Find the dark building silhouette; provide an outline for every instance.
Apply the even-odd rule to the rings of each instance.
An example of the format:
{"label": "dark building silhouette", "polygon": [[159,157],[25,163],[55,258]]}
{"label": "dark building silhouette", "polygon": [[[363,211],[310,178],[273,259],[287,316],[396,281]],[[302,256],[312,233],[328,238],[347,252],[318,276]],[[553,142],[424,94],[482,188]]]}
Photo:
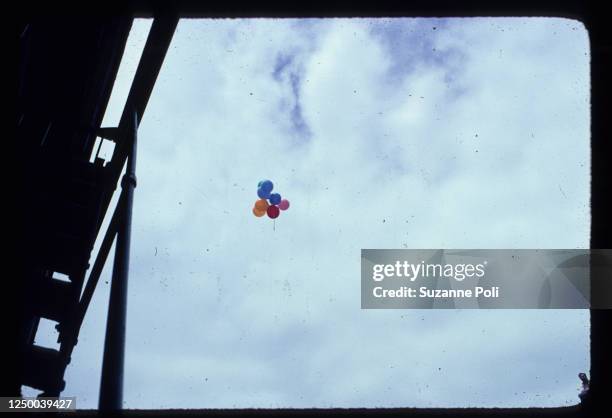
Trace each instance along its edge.
{"label": "dark building silhouette", "polygon": [[[65,387],[63,376],[78,338],[79,329],[113,241],[117,241],[114,264],[101,396],[109,406],[120,405],[122,375],[132,190],[136,185],[134,169],[137,129],[177,23],[177,18],[155,19],[118,127],[100,127],[132,23],[132,17],[97,19],[36,19],[19,27],[18,142],[25,156],[25,238],[27,258],[22,271],[22,292],[19,306],[18,363],[7,394],[20,395],[22,384],[42,391],[41,396],[58,396]],[[40,319],[47,319],[57,323],[59,351],[34,344]],[[127,172],[121,183],[121,196],[107,231],[101,231],[101,226],[127,160]],[[106,162],[96,154],[102,141],[98,137],[116,143],[112,157]],[[90,258],[98,234],[106,234],[96,260]]]}

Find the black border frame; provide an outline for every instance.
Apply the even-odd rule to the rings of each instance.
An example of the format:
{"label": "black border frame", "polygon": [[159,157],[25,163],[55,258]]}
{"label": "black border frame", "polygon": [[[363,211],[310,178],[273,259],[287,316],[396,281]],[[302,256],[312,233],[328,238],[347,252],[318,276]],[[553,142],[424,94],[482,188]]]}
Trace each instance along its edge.
{"label": "black border frame", "polygon": [[[359,5],[348,1],[319,4],[311,2],[301,5],[290,2],[280,5],[266,3],[242,5],[218,4],[185,0],[161,1],[124,1],[120,6],[101,2],[93,5],[87,2],[62,4],[50,2],[41,5],[19,4],[17,10],[21,21],[60,15],[81,18],[96,15],[126,15],[136,17],[151,17],[169,14],[183,18],[232,17],[464,17],[491,16],[532,16],[563,17],[581,21],[588,30],[591,48],[591,248],[612,248],[612,224],[609,219],[612,209],[609,197],[612,193],[611,126],[608,122],[612,101],[609,76],[612,72],[610,61],[612,53],[608,16],[603,6],[593,1],[531,1],[519,0],[512,2],[462,1],[393,1],[385,0]],[[314,416],[457,417],[492,416],[513,417],[579,417],[603,415],[611,409],[608,397],[612,392],[612,353],[609,335],[612,325],[612,310],[591,310],[591,388],[588,398],[581,404],[569,407],[549,408],[431,408],[347,409],[244,409],[210,410],[203,409],[181,410],[124,410],[121,415],[138,417],[255,416]],[[80,410],[75,413],[58,414],[67,417],[100,415],[96,410]]]}

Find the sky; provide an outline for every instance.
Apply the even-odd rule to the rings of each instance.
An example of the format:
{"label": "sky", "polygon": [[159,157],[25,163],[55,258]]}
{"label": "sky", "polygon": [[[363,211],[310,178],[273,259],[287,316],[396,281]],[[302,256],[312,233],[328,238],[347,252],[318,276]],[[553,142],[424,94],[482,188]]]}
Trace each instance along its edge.
{"label": "sky", "polygon": [[[360,305],[360,249],[365,248],[589,248],[590,97],[588,32],[579,21],[554,18],[496,18],[402,19],[181,19],[140,127],[130,269],[124,401],[127,408],[558,406],[578,403],[578,373],[589,370],[589,313],[585,310],[361,310]],[[65,396],[77,396],[78,408],[96,408],[112,262],[109,258],[66,374]],[[138,19],[134,24],[103,125],[112,127],[119,119],[151,21]],[[252,216],[258,181],[269,178],[292,206],[276,220]],[[53,343],[50,328],[39,337]]]}

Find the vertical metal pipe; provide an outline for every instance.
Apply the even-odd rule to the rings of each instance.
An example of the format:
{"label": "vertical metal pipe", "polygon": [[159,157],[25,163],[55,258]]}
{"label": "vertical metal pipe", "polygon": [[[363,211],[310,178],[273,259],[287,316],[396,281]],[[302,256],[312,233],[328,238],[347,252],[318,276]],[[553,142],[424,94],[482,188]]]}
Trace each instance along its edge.
{"label": "vertical metal pipe", "polygon": [[122,409],[123,393],[123,379],[125,344],[127,299],[130,250],[131,224],[133,193],[136,183],[135,169],[136,163],[138,117],[136,110],[134,110],[131,126],[126,134],[131,146],[131,152],[128,157],[126,172],[122,179],[121,185],[124,196],[123,204],[117,208],[120,212],[116,243],[106,331],[100,390],[99,406],[100,410],[117,410]]}

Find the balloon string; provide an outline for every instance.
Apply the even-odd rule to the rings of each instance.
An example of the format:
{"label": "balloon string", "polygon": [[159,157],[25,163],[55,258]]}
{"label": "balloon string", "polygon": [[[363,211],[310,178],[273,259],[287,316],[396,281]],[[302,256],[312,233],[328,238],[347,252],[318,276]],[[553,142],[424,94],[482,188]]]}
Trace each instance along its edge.
{"label": "balloon string", "polygon": [[275,218],[273,221],[273,231],[275,231]]}

